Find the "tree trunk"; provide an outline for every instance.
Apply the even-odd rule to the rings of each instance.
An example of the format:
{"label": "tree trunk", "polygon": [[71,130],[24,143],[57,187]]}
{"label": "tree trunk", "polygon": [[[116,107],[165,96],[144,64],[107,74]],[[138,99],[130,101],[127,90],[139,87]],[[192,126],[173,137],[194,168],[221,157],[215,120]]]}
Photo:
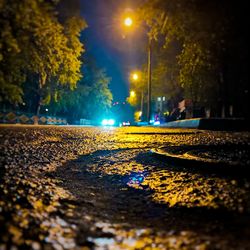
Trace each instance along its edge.
{"label": "tree trunk", "polygon": [[45,84],[46,80],[46,75],[44,74],[45,75],[40,75],[39,78],[38,90],[37,90],[39,98],[38,96],[38,102],[36,108],[36,113],[34,121],[34,125],[38,125],[39,118],[41,106],[42,106],[42,88]]}
{"label": "tree trunk", "polygon": [[40,117],[39,116],[41,107],[41,96],[39,96],[39,99],[36,111],[36,116]]}

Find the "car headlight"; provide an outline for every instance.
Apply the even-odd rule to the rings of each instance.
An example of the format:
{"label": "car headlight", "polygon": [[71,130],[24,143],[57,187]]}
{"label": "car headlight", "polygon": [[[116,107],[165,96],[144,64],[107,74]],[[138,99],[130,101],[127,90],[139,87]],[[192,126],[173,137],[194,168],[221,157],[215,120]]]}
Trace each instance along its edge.
{"label": "car headlight", "polygon": [[113,126],[115,124],[115,120],[113,119],[103,119],[101,123],[103,126]]}

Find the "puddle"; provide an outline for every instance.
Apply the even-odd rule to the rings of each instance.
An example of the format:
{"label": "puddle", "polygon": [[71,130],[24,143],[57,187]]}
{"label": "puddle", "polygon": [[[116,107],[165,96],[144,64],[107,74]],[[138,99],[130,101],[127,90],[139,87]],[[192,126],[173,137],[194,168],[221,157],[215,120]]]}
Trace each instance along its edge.
{"label": "puddle", "polygon": [[131,187],[139,189],[143,189],[142,183],[143,183],[146,176],[146,174],[142,172],[133,172],[129,175],[128,180],[126,184]]}

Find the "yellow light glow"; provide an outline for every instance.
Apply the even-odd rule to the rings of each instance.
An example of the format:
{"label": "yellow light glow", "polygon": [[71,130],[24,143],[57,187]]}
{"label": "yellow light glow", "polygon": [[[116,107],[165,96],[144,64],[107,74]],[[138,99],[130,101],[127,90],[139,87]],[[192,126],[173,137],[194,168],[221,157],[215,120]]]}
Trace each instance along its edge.
{"label": "yellow light glow", "polygon": [[133,20],[129,17],[127,17],[126,19],[125,17],[124,24],[127,26],[131,26],[133,24]]}
{"label": "yellow light glow", "polygon": [[135,91],[131,91],[130,94],[131,97],[135,97]]}
{"label": "yellow light glow", "polygon": [[137,73],[134,73],[132,76],[133,80],[138,80],[138,78],[139,78]]}

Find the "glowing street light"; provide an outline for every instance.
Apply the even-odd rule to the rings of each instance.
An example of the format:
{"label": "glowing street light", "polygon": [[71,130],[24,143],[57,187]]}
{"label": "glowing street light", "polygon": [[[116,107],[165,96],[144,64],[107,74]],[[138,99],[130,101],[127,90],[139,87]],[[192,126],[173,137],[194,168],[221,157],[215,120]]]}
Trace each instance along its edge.
{"label": "glowing street light", "polygon": [[131,91],[130,94],[131,97],[135,97],[136,93],[135,95],[135,91]]}
{"label": "glowing street light", "polygon": [[133,80],[137,81],[139,77],[137,73],[133,73],[132,78]]}
{"label": "glowing street light", "polygon": [[124,21],[124,23],[126,26],[130,26],[134,23],[133,22],[132,18],[128,17],[126,17]]}
{"label": "glowing street light", "polygon": [[[131,74],[131,80],[135,82],[138,82],[139,81],[141,77],[139,76],[141,76],[141,72],[138,71]],[[141,91],[141,108],[140,115],[139,115],[141,118],[142,119],[143,108],[144,100],[144,94],[142,89]]]}

